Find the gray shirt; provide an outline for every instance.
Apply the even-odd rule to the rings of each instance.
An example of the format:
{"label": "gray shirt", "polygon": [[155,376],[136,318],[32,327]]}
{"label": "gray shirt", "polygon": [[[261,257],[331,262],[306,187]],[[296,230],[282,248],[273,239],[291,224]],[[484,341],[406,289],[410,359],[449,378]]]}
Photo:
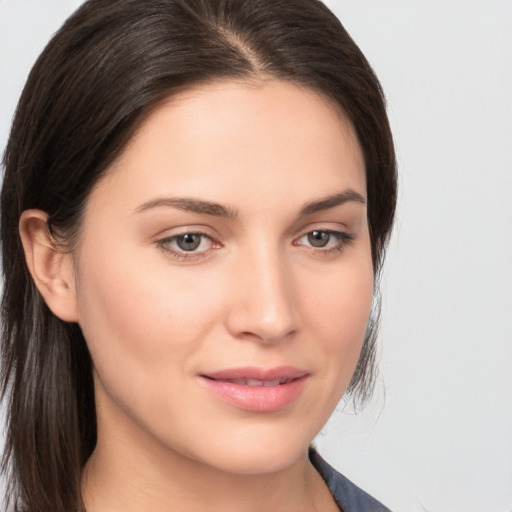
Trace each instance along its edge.
{"label": "gray shirt", "polygon": [[310,460],[325,481],[338,506],[342,512],[392,512],[387,508],[334,469],[324,460],[320,456],[312,447],[309,453]]}

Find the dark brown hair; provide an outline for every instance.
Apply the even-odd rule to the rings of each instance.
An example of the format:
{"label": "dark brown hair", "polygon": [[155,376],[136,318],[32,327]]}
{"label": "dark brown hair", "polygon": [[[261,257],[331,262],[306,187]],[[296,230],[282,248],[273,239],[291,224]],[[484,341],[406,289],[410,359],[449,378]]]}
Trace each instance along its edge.
{"label": "dark brown hair", "polygon": [[[1,198],[1,227],[4,292],[2,306],[2,393],[7,402],[7,435],[2,469],[8,476],[8,496],[14,506],[33,512],[69,512],[81,509],[80,484],[81,471],[96,443],[96,424],[91,360],[81,331],[77,324],[63,322],[51,313],[38,292],[27,269],[18,232],[19,217],[25,209],[36,208],[49,213],[48,229],[72,246],[78,235],[85,201],[98,180],[118,156],[143,119],[166,98],[192,86],[214,80],[266,77],[284,80],[313,89],[337,106],[353,124],[365,158],[367,181],[368,211],[374,273],[378,276],[394,216],[396,197],[395,155],[381,87],[368,62],[337,19],[319,0],[88,0],[70,17],[48,44],[31,71],[18,106],[3,161],[5,175]],[[361,356],[348,391],[364,399],[370,393],[373,381],[376,323],[374,316],[369,325]]]}

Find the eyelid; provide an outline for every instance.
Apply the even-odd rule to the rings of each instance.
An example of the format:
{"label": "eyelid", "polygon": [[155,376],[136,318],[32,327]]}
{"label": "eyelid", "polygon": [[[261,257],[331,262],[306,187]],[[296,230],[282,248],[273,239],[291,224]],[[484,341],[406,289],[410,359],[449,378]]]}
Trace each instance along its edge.
{"label": "eyelid", "polygon": [[[294,245],[302,246],[311,251],[324,255],[342,251],[349,246],[353,244],[355,238],[354,234],[344,230],[314,226],[310,228],[298,237],[294,239]],[[334,237],[338,241],[334,245],[318,246],[318,247],[301,242],[301,240],[314,232],[319,232],[326,233]]]}
{"label": "eyelid", "polygon": [[178,223],[173,227],[169,226],[170,222],[165,222],[166,226],[162,226],[162,229],[155,230],[154,234],[151,235],[153,240],[176,237],[191,233],[196,234],[203,234],[209,238],[216,239],[220,237],[219,233],[209,225],[198,223]]}
{"label": "eyelid", "polygon": [[[202,230],[186,227],[184,228],[180,228],[179,231],[169,233],[164,236],[160,236],[155,242],[158,248],[164,252],[177,260],[194,260],[207,257],[210,251],[220,248],[223,245],[211,235]],[[206,249],[199,251],[194,250],[190,251],[182,250],[178,248],[172,248],[171,243],[177,239],[186,235],[194,235],[199,236],[210,241],[210,246]]]}

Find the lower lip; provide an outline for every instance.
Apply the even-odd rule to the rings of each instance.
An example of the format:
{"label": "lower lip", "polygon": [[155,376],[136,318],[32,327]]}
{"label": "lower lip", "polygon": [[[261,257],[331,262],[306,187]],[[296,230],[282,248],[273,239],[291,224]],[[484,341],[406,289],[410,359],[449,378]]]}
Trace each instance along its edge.
{"label": "lower lip", "polygon": [[237,408],[248,411],[257,412],[274,412],[285,408],[297,400],[303,389],[308,376],[306,375],[286,383],[275,386],[250,386],[215,380],[204,377],[201,377],[202,381],[212,393],[225,402]]}

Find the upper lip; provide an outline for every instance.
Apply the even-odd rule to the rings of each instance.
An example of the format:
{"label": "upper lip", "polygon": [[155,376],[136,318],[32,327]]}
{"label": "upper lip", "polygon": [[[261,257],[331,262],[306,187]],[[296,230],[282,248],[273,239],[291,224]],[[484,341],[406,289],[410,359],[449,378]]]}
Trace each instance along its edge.
{"label": "upper lip", "polygon": [[240,380],[271,381],[289,381],[306,376],[310,373],[303,369],[291,366],[280,366],[271,368],[247,367],[232,368],[200,374],[204,377],[215,380],[226,381]]}

